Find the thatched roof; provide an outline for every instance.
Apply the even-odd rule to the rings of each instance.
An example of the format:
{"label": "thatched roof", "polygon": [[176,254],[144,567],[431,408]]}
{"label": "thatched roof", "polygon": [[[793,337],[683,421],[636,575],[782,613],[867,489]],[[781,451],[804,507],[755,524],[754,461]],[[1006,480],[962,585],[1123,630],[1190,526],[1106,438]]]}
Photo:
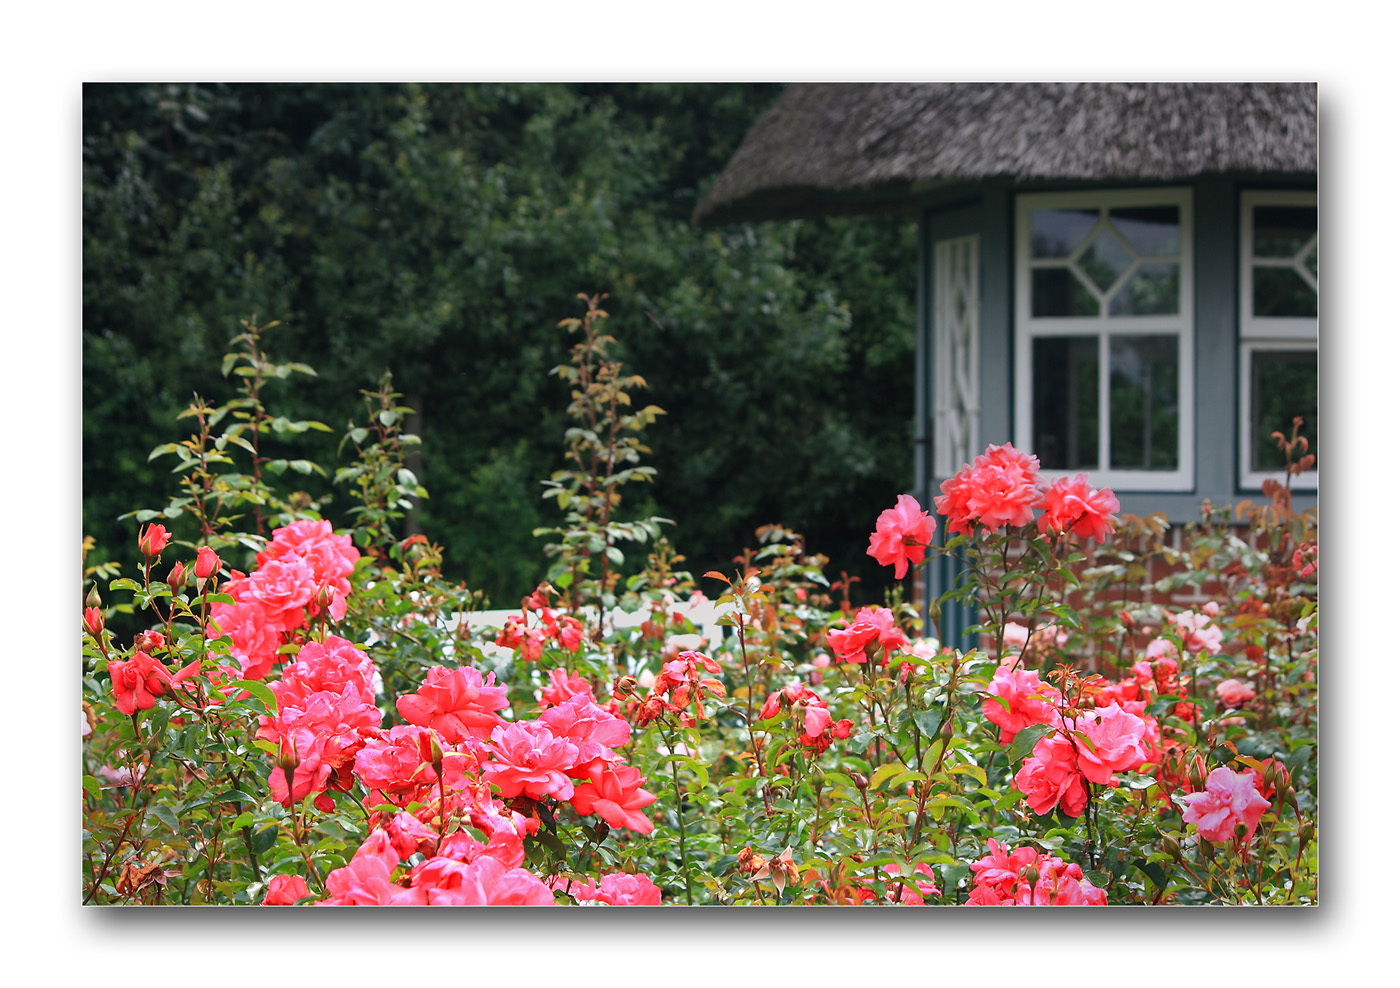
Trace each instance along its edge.
{"label": "thatched roof", "polygon": [[792,84],[754,126],[693,215],[698,224],[808,217],[907,203],[940,183],[1006,177],[1018,180],[1177,180],[1209,172],[1315,174],[1317,158],[1317,90],[1314,84],[882,83],[878,84]]}

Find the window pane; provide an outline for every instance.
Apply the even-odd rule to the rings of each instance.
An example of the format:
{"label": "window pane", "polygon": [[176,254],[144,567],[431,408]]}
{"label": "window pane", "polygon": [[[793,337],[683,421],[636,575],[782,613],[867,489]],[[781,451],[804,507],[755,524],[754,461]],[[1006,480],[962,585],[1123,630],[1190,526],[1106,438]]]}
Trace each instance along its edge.
{"label": "window pane", "polygon": [[1277,431],[1291,437],[1293,417],[1301,416],[1304,421],[1300,434],[1309,440],[1309,452],[1316,454],[1317,415],[1317,354],[1311,350],[1254,350],[1250,352],[1252,453],[1251,471],[1282,471],[1285,466],[1285,456],[1269,433]]}
{"label": "window pane", "polygon": [[1177,468],[1179,417],[1178,400],[1178,342],[1176,336],[1154,335],[1150,336],[1115,336],[1110,338],[1110,468],[1120,469],[1173,470]]}
{"label": "window pane", "polygon": [[1077,265],[1101,291],[1107,291],[1134,262],[1134,257],[1111,232],[1105,230],[1098,235],[1090,246],[1078,259]]}
{"label": "window pane", "polygon": [[1098,316],[1101,312],[1098,300],[1088,289],[1067,267],[1038,268],[1032,271],[1032,317]]}
{"label": "window pane", "polygon": [[1124,286],[1109,300],[1110,315],[1173,315],[1178,312],[1180,288],[1179,281],[1179,265],[1172,263],[1142,264]]}
{"label": "window pane", "polygon": [[1307,284],[1299,273],[1291,267],[1264,267],[1256,265],[1253,270],[1253,314],[1257,317],[1317,317],[1317,292]]}
{"label": "window pane", "polygon": [[1050,469],[1098,469],[1098,337],[1039,337],[1032,342],[1032,426],[1035,451],[1044,467]]}
{"label": "window pane", "polygon": [[1095,208],[1074,210],[1034,210],[1031,214],[1031,257],[1036,258],[1066,258],[1074,251],[1098,222],[1099,210]]}
{"label": "window pane", "polygon": [[1317,231],[1317,211],[1315,206],[1257,206],[1254,210],[1254,257],[1292,258],[1302,250]]}
{"label": "window pane", "polygon": [[1139,256],[1148,257],[1174,256],[1180,254],[1180,241],[1178,207],[1174,206],[1120,208],[1110,211],[1110,218],[1114,226],[1132,246]]}

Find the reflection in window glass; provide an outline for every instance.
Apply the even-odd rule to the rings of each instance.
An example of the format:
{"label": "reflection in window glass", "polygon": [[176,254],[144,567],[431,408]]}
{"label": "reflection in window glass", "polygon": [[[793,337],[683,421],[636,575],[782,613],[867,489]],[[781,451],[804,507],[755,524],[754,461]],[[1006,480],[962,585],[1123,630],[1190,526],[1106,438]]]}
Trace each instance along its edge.
{"label": "reflection in window glass", "polygon": [[1114,336],[1109,340],[1110,360],[1110,467],[1116,469],[1174,470],[1177,466],[1179,418],[1178,397],[1178,341],[1174,335]]}
{"label": "reflection in window glass", "polygon": [[1095,208],[1068,210],[1036,210],[1031,213],[1031,257],[1036,258],[1066,258],[1073,252],[1098,222],[1099,210]]}
{"label": "reflection in window glass", "polygon": [[1155,263],[1141,265],[1122,288],[1110,300],[1109,309],[1110,315],[1174,315],[1178,313],[1180,289],[1179,265],[1175,263]]}
{"label": "reflection in window glass", "polygon": [[1125,238],[1140,257],[1165,257],[1178,255],[1180,251],[1180,227],[1177,207],[1173,206],[1115,208],[1110,211],[1110,218],[1114,226]]}
{"label": "reflection in window glass", "polygon": [[1257,317],[1317,317],[1317,293],[1296,270],[1290,267],[1277,267],[1255,266],[1253,272],[1253,314]]}
{"label": "reflection in window glass", "polygon": [[1035,450],[1044,468],[1096,470],[1098,462],[1098,338],[1090,336],[1036,338],[1032,351],[1032,425]]}
{"label": "reflection in window glass", "polygon": [[1039,317],[1098,316],[1100,311],[1098,299],[1089,290],[1067,267],[1057,267],[1032,270],[1032,316]]}
{"label": "reflection in window glass", "polygon": [[1261,206],[1254,208],[1254,253],[1255,257],[1292,258],[1302,250],[1317,231],[1317,211],[1315,206]]}
{"label": "reflection in window glass", "polygon": [[1250,375],[1251,423],[1254,440],[1250,467],[1252,471],[1279,471],[1285,469],[1285,456],[1270,434],[1275,431],[1291,436],[1293,418],[1300,415],[1304,421],[1300,434],[1309,440],[1309,452],[1316,453],[1317,403],[1317,356],[1315,350],[1255,350],[1250,351]]}

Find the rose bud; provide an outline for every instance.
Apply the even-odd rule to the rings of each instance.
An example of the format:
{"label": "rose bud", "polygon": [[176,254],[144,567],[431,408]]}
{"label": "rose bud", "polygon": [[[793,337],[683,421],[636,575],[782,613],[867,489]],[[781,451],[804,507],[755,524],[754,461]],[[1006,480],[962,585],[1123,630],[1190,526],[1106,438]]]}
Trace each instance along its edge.
{"label": "rose bud", "polygon": [[178,592],[185,582],[186,576],[185,568],[182,562],[177,561],[170,571],[166,579],[166,582],[173,592]]}
{"label": "rose bud", "polygon": [[159,555],[168,543],[169,535],[167,531],[162,525],[152,524],[142,531],[139,537],[139,546],[143,554],[148,558],[153,558]]}
{"label": "rose bud", "polygon": [[87,607],[84,612],[84,623],[87,630],[94,638],[100,638],[105,625],[105,619],[101,607]]}
{"label": "rose bud", "polygon": [[221,564],[220,558],[210,546],[204,546],[199,549],[195,566],[195,575],[198,581],[206,580],[217,573]]}

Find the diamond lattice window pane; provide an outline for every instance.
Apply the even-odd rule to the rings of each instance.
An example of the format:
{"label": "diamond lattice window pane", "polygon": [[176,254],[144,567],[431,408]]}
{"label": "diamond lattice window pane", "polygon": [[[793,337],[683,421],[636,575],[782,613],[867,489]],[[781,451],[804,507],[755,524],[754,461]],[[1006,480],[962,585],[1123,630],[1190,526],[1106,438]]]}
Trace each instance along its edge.
{"label": "diamond lattice window pane", "polygon": [[1176,206],[1158,206],[1154,207],[1128,207],[1115,209],[1110,212],[1110,219],[1113,225],[1140,257],[1166,257],[1179,255],[1181,250],[1179,212]]}
{"label": "diamond lattice window pane", "polygon": [[1092,282],[1102,291],[1106,291],[1134,264],[1134,257],[1110,231],[1104,230],[1098,235],[1090,246],[1078,260],[1077,265]]}
{"label": "diamond lattice window pane", "polygon": [[1180,288],[1179,277],[1179,265],[1172,263],[1155,263],[1141,265],[1118,292],[1110,299],[1109,308],[1110,315],[1173,315],[1178,313]]}
{"label": "diamond lattice window pane", "polygon": [[1082,243],[1099,220],[1099,209],[1080,209],[1076,210],[1036,210],[1031,213],[1031,256],[1038,259],[1066,258]]}
{"label": "diamond lattice window pane", "polygon": [[1257,206],[1254,211],[1254,253],[1255,257],[1292,258],[1302,251],[1317,230],[1317,211],[1315,206]]}
{"label": "diamond lattice window pane", "polygon": [[1031,291],[1032,313],[1033,317],[1065,317],[1098,316],[1100,312],[1099,301],[1087,287],[1066,267],[1033,269]]}

